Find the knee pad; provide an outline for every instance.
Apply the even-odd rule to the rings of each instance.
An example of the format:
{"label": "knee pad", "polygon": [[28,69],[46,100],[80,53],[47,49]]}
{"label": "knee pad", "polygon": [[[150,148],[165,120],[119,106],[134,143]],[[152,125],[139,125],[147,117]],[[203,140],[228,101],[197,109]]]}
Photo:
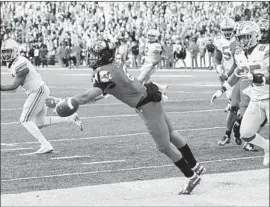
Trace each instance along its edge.
{"label": "knee pad", "polygon": [[241,139],[246,142],[249,143],[255,138],[256,134],[252,135],[254,136],[246,137],[242,136]]}
{"label": "knee pad", "polygon": [[239,109],[239,108],[235,106],[231,106],[229,110],[231,112],[234,114],[237,114]]}

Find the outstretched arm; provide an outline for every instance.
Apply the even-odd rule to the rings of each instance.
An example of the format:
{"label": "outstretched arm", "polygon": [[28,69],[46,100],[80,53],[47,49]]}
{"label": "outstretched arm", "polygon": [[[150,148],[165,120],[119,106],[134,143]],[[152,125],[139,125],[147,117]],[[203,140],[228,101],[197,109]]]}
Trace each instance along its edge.
{"label": "outstretched arm", "polygon": [[3,91],[9,91],[17,89],[19,86],[23,84],[27,75],[29,71],[29,69],[27,68],[17,73],[14,80],[12,85],[1,85],[0,90]]}

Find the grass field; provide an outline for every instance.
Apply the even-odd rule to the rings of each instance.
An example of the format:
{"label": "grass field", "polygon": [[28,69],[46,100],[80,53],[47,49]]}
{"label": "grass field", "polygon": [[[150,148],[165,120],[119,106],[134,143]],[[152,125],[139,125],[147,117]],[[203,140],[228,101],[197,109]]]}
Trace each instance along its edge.
{"label": "grass field", "polygon": [[[268,169],[262,165],[263,155],[262,148],[257,152],[246,152],[232,140],[231,144],[222,147],[217,145],[218,140],[224,135],[226,113],[222,112],[228,103],[223,95],[215,104],[210,106],[210,98],[219,86],[216,72],[210,71],[159,70],[153,77],[154,81],[168,84],[168,91],[169,101],[165,103],[165,108],[174,126],[188,142],[198,160],[203,163],[207,169],[202,182],[189,198],[180,199],[176,196],[184,184],[183,176],[167,157],[156,150],[155,144],[147,132],[143,122],[132,109],[112,97],[102,100],[95,104],[84,105],[79,108],[78,113],[83,121],[84,128],[82,132],[72,123],[51,126],[41,130],[54,147],[54,153],[42,155],[36,155],[30,154],[39,148],[39,144],[18,122],[26,96],[20,88],[16,93],[1,93],[1,195],[2,205],[54,205],[62,206],[75,205],[153,205],[174,205],[178,206],[195,205],[256,205],[268,205],[269,185]],[[51,95],[59,97],[71,96],[92,87],[90,70],[62,70],[58,68],[51,68],[39,71],[51,90]],[[1,84],[6,84],[12,81],[5,68],[1,70]],[[262,131],[262,136],[269,137],[269,124]],[[139,71],[131,70],[131,74],[138,77]],[[222,195],[228,195],[230,201],[223,200]],[[39,198],[39,192],[46,196]],[[90,192],[95,199],[90,199]],[[51,110],[48,115],[54,115]],[[128,195],[123,197],[123,191]]]}

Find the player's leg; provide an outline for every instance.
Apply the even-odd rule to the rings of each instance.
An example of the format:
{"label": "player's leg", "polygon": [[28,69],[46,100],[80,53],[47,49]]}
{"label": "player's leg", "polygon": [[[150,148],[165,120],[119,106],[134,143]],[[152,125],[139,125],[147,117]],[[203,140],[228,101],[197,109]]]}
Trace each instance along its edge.
{"label": "player's leg", "polygon": [[48,97],[49,93],[49,89],[45,85],[40,87],[37,91],[30,94],[27,99],[23,107],[23,111],[20,118],[20,121],[22,125],[32,136],[36,138],[41,145],[41,148],[36,152],[39,153],[44,153],[51,152],[53,149],[51,145],[46,139],[41,132],[36,124],[33,120],[36,115],[40,112],[45,104],[45,100],[47,96]]}
{"label": "player's leg", "polygon": [[[250,93],[248,90],[250,85],[248,80],[241,80],[240,83],[240,115],[237,121],[236,122],[240,123],[240,125],[245,112],[249,104],[250,100],[250,98],[248,94],[246,93]],[[243,149],[246,151],[257,151],[257,150],[253,144],[248,142],[246,142],[244,141],[243,145]]]}
{"label": "player's leg", "polygon": [[153,138],[159,151],[163,153],[168,156],[177,167],[178,167],[188,180],[187,184],[183,190],[179,194],[189,194],[196,186],[200,182],[201,178],[197,174],[192,171],[187,162],[182,156],[180,152],[170,140],[169,131],[167,124],[164,118],[164,112],[163,107],[161,102],[157,103],[158,102],[149,102],[149,103],[139,108],[138,112],[143,119],[147,128],[149,132]]}
{"label": "player's leg", "polygon": [[[240,86],[239,81],[232,89],[228,98],[231,100],[230,103],[230,108],[229,108],[226,120],[226,129],[225,134],[218,143],[219,145],[223,146],[226,144],[230,143],[231,135],[232,130],[236,120],[238,119],[238,114],[240,98]],[[241,142],[240,135],[239,135],[236,140],[236,143],[241,145]]]}
{"label": "player's leg", "polygon": [[184,158],[187,162],[190,168],[199,175],[201,175],[205,170],[204,166],[203,166],[198,162],[197,161],[185,139],[175,130],[174,129],[167,115],[165,114],[164,113],[164,117],[169,130],[170,138],[170,140],[176,147],[181,153]]}
{"label": "player's leg", "polygon": [[147,83],[149,82],[151,74],[153,74],[155,71],[155,69],[152,64],[144,64],[140,69],[141,73],[140,71],[140,74],[137,79],[142,82]]}
{"label": "player's leg", "polygon": [[[266,139],[257,133],[257,131],[260,125],[265,119],[265,118],[269,117],[269,98],[268,100],[258,101],[260,102],[255,102],[251,100],[248,107],[245,112],[243,117],[240,129],[241,136],[242,138],[245,142],[253,144],[260,147],[264,149],[267,154],[269,155],[269,139]],[[268,158],[268,162],[264,161],[264,165],[269,165],[269,156]]]}

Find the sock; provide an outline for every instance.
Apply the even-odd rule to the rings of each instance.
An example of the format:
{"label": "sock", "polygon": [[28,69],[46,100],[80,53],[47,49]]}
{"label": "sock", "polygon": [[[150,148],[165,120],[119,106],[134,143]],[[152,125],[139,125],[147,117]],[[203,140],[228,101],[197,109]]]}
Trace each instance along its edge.
{"label": "sock", "polygon": [[186,145],[185,145],[182,147],[178,149],[181,153],[183,156],[183,157],[187,162],[190,167],[190,168],[194,168],[196,166],[197,162],[195,158],[194,157],[194,156],[189,147],[187,143]]}
{"label": "sock", "polygon": [[231,133],[231,131],[227,130],[226,129],[225,133],[230,139]]}
{"label": "sock", "polygon": [[21,123],[27,130],[27,131],[39,141],[39,143],[43,144],[47,144],[48,142],[39,129],[36,124],[32,121],[28,122],[25,122]]}
{"label": "sock", "polygon": [[268,150],[269,152],[269,139],[266,139],[262,137],[262,136],[257,133],[256,134],[254,138],[254,139],[251,140],[250,143],[260,147],[264,149],[264,150]]}
{"label": "sock", "polygon": [[46,118],[45,116],[44,125],[45,126],[53,125],[61,123],[66,123],[71,122],[71,119],[69,117],[65,117],[51,116],[47,116]]}
{"label": "sock", "polygon": [[185,177],[189,178],[193,176],[195,174],[190,168],[188,165],[188,164],[185,159],[181,158],[180,160],[174,163],[181,171],[185,176]]}

